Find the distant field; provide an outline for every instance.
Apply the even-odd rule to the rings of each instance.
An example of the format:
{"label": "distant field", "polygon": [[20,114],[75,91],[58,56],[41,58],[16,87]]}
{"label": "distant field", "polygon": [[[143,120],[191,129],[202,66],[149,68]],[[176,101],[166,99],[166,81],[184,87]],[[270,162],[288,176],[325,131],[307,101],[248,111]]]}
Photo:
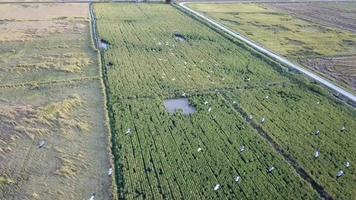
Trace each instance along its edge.
{"label": "distant field", "polygon": [[[302,4],[298,9],[298,3],[292,4],[258,4],[237,3],[233,4],[192,4],[189,6],[219,21],[223,24],[259,43],[263,46],[292,60],[299,63],[320,74],[344,86],[356,91],[356,73],[354,64],[356,51],[356,34],[348,31],[318,24],[318,22],[324,23],[340,16],[347,19],[342,26],[352,27],[354,15],[350,14],[355,7],[353,3],[349,3],[351,6],[347,8],[344,15],[337,15],[342,8],[333,3],[323,3],[324,13],[318,17],[326,20],[314,18],[313,11],[319,8],[313,8],[314,3]],[[296,16],[301,17],[299,18],[289,15],[288,12],[297,12]],[[340,19],[332,20],[332,24],[337,24]],[[300,18],[308,18],[309,22]],[[338,10],[333,10],[334,5]],[[286,12],[280,10],[286,8]],[[327,18],[329,12],[331,16]],[[293,5],[297,5],[295,9]]]}
{"label": "distant field", "polygon": [[0,199],[89,199],[94,191],[99,199],[111,199],[112,195],[111,189],[112,179],[106,175],[110,166],[108,139],[108,131],[106,125],[103,94],[100,79],[100,70],[97,60],[97,54],[93,49],[90,34],[90,27],[87,4],[24,4],[18,5],[1,4],[0,9],[0,143]]}
{"label": "distant field", "polygon": [[314,3],[283,3],[267,4],[267,6],[285,11],[291,14],[301,18],[329,26],[335,27],[350,31],[356,33],[356,2],[327,2],[329,3],[321,2],[316,2]]}
{"label": "distant field", "polygon": [[[198,199],[286,199],[319,199],[320,197],[312,187],[296,173],[291,164],[295,160],[294,167],[301,167],[335,199],[351,199],[356,193],[353,184],[356,173],[354,167],[345,168],[345,161],[356,162],[355,142],[356,114],[353,109],[333,99],[326,90],[298,75],[283,69],[248,50],[241,44],[231,42],[210,29],[167,5],[154,4],[96,4],[95,8],[100,39],[108,44],[108,50],[102,50],[106,69],[112,112],[115,155],[118,174],[118,187],[120,196],[129,199],[141,198]],[[166,111],[164,105],[164,99],[188,97],[190,105],[196,107],[196,113],[185,115],[181,113],[171,114]],[[283,150],[276,151],[265,138],[264,132]],[[336,176],[339,170],[344,170],[346,175],[337,180]],[[322,154],[315,160],[314,154],[318,150]],[[275,171],[267,173],[273,165]],[[281,152],[287,154],[288,158],[282,156]],[[220,184],[218,189],[214,191],[216,184]],[[350,37],[345,33],[340,33],[345,37]],[[243,145],[247,150],[241,151]],[[316,135],[317,129],[321,135]],[[346,130],[341,131],[343,125]]]}

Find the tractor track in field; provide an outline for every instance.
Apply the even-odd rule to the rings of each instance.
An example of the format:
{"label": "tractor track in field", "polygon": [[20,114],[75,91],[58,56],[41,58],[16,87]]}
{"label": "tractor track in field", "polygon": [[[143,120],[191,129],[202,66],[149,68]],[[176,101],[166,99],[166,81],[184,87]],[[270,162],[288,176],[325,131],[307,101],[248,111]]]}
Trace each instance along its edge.
{"label": "tractor track in field", "polygon": [[[295,159],[285,150],[258,124],[251,119],[249,117],[248,113],[241,107],[236,104],[232,105],[230,104],[233,111],[242,116],[245,120],[263,139],[267,141],[276,152],[278,152],[289,165],[293,167],[293,168],[300,177],[305,181],[310,184],[310,185],[319,195],[322,199],[329,200],[333,200],[334,198],[325,190],[323,186],[313,179],[309,173],[300,165],[296,159]],[[224,101],[228,104],[229,104],[228,98],[224,93],[220,93],[221,96]]]}
{"label": "tractor track in field", "polygon": [[[227,28],[211,19],[196,11],[186,6],[186,4],[195,3],[194,1],[192,2],[185,2],[177,3],[177,8],[201,22],[220,30],[222,34],[226,34],[240,41],[261,54],[283,65],[296,70],[303,74],[309,78],[319,83],[335,93],[337,97],[341,97],[341,99],[344,99],[352,105],[356,105],[356,97],[353,93],[349,92],[338,86],[326,79],[298,65],[293,63],[285,58],[270,51],[264,48],[253,41],[238,33]],[[214,1],[209,2],[214,4]],[[218,3],[222,3],[219,0]]]}

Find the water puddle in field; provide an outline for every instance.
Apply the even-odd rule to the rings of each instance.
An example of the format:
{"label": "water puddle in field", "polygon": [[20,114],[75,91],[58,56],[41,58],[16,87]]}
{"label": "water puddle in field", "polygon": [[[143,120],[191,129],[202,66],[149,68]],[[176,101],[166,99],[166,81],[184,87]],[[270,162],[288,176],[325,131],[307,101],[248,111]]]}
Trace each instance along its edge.
{"label": "water puddle in field", "polygon": [[174,36],[176,40],[182,42],[186,42],[187,40],[188,39],[184,36],[180,34],[176,33],[175,32]]}
{"label": "water puddle in field", "polygon": [[178,98],[176,99],[169,99],[164,101],[164,105],[166,109],[168,112],[173,114],[181,111],[183,115],[188,115],[192,114],[196,112],[196,110],[193,106],[189,105],[189,103],[188,98]]}
{"label": "water puddle in field", "polygon": [[110,63],[106,64],[106,69],[108,70],[112,68],[113,64],[112,62],[108,62]]}
{"label": "water puddle in field", "polygon": [[108,50],[109,46],[109,42],[103,39],[101,39],[99,44],[101,49]]}

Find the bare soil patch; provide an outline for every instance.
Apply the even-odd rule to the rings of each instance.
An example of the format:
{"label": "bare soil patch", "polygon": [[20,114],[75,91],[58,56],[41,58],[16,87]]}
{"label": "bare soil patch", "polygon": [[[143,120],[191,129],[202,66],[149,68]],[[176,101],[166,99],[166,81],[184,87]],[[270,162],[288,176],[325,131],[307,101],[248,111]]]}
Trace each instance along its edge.
{"label": "bare soil patch", "polygon": [[308,58],[304,60],[300,61],[302,65],[306,66],[316,72],[329,77],[336,80],[340,83],[347,86],[350,86],[355,93],[356,91],[356,56],[354,55],[352,56],[333,57],[327,58],[328,57],[320,58]]}

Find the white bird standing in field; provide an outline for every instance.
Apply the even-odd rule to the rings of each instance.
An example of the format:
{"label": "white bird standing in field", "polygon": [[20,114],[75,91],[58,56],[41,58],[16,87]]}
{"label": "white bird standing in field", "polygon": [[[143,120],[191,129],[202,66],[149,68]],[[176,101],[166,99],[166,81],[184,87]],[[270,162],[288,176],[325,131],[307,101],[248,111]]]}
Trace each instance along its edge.
{"label": "white bird standing in field", "polygon": [[319,135],[320,131],[319,128],[316,132],[316,135]]}
{"label": "white bird standing in field", "polygon": [[337,173],[336,177],[339,178],[343,176],[344,176],[344,172],[341,170]]}
{"label": "white bird standing in field", "polygon": [[95,200],[95,193],[93,193],[89,200]]}
{"label": "white bird standing in field", "polygon": [[208,112],[211,112],[212,108],[210,107],[209,106]]}
{"label": "white bird standing in field", "polygon": [[269,98],[268,94],[265,98],[265,99],[269,99]]}
{"label": "white bird standing in field", "polygon": [[241,145],[243,146],[240,146],[240,152],[246,151],[245,150],[245,146]]}
{"label": "white bird standing in field", "polygon": [[110,169],[109,167],[108,176],[111,176],[113,171],[111,167]]}
{"label": "white bird standing in field", "polygon": [[241,178],[240,176],[237,176],[235,179],[236,182],[239,182]]}
{"label": "white bird standing in field", "polygon": [[218,184],[214,187],[214,191],[216,191],[220,188],[220,184]]}
{"label": "white bird standing in field", "polygon": [[315,152],[314,157],[317,158],[319,157],[320,153],[318,150],[316,151]]}
{"label": "white bird standing in field", "polygon": [[346,127],[344,125],[341,129],[342,133],[344,131],[346,131]]}
{"label": "white bird standing in field", "polygon": [[345,163],[345,167],[348,168],[350,167],[350,163],[348,161]]}
{"label": "white bird standing in field", "polygon": [[206,101],[205,100],[204,105],[208,104],[208,101]]}
{"label": "white bird standing in field", "polygon": [[261,121],[261,123],[264,123],[265,122],[265,118],[263,117]]}
{"label": "white bird standing in field", "polygon": [[41,140],[38,146],[38,148],[40,148],[44,147],[45,143],[45,141],[43,140]]}
{"label": "white bird standing in field", "polygon": [[273,166],[269,168],[267,172],[270,173],[272,173],[275,169]]}
{"label": "white bird standing in field", "polygon": [[126,132],[126,134],[127,134],[131,133],[131,129],[129,127]]}
{"label": "white bird standing in field", "polygon": [[201,148],[199,148],[198,147],[197,152],[199,152],[203,149]]}
{"label": "white bird standing in field", "polygon": [[253,116],[251,115],[249,115],[249,119],[252,120],[253,118]]}

